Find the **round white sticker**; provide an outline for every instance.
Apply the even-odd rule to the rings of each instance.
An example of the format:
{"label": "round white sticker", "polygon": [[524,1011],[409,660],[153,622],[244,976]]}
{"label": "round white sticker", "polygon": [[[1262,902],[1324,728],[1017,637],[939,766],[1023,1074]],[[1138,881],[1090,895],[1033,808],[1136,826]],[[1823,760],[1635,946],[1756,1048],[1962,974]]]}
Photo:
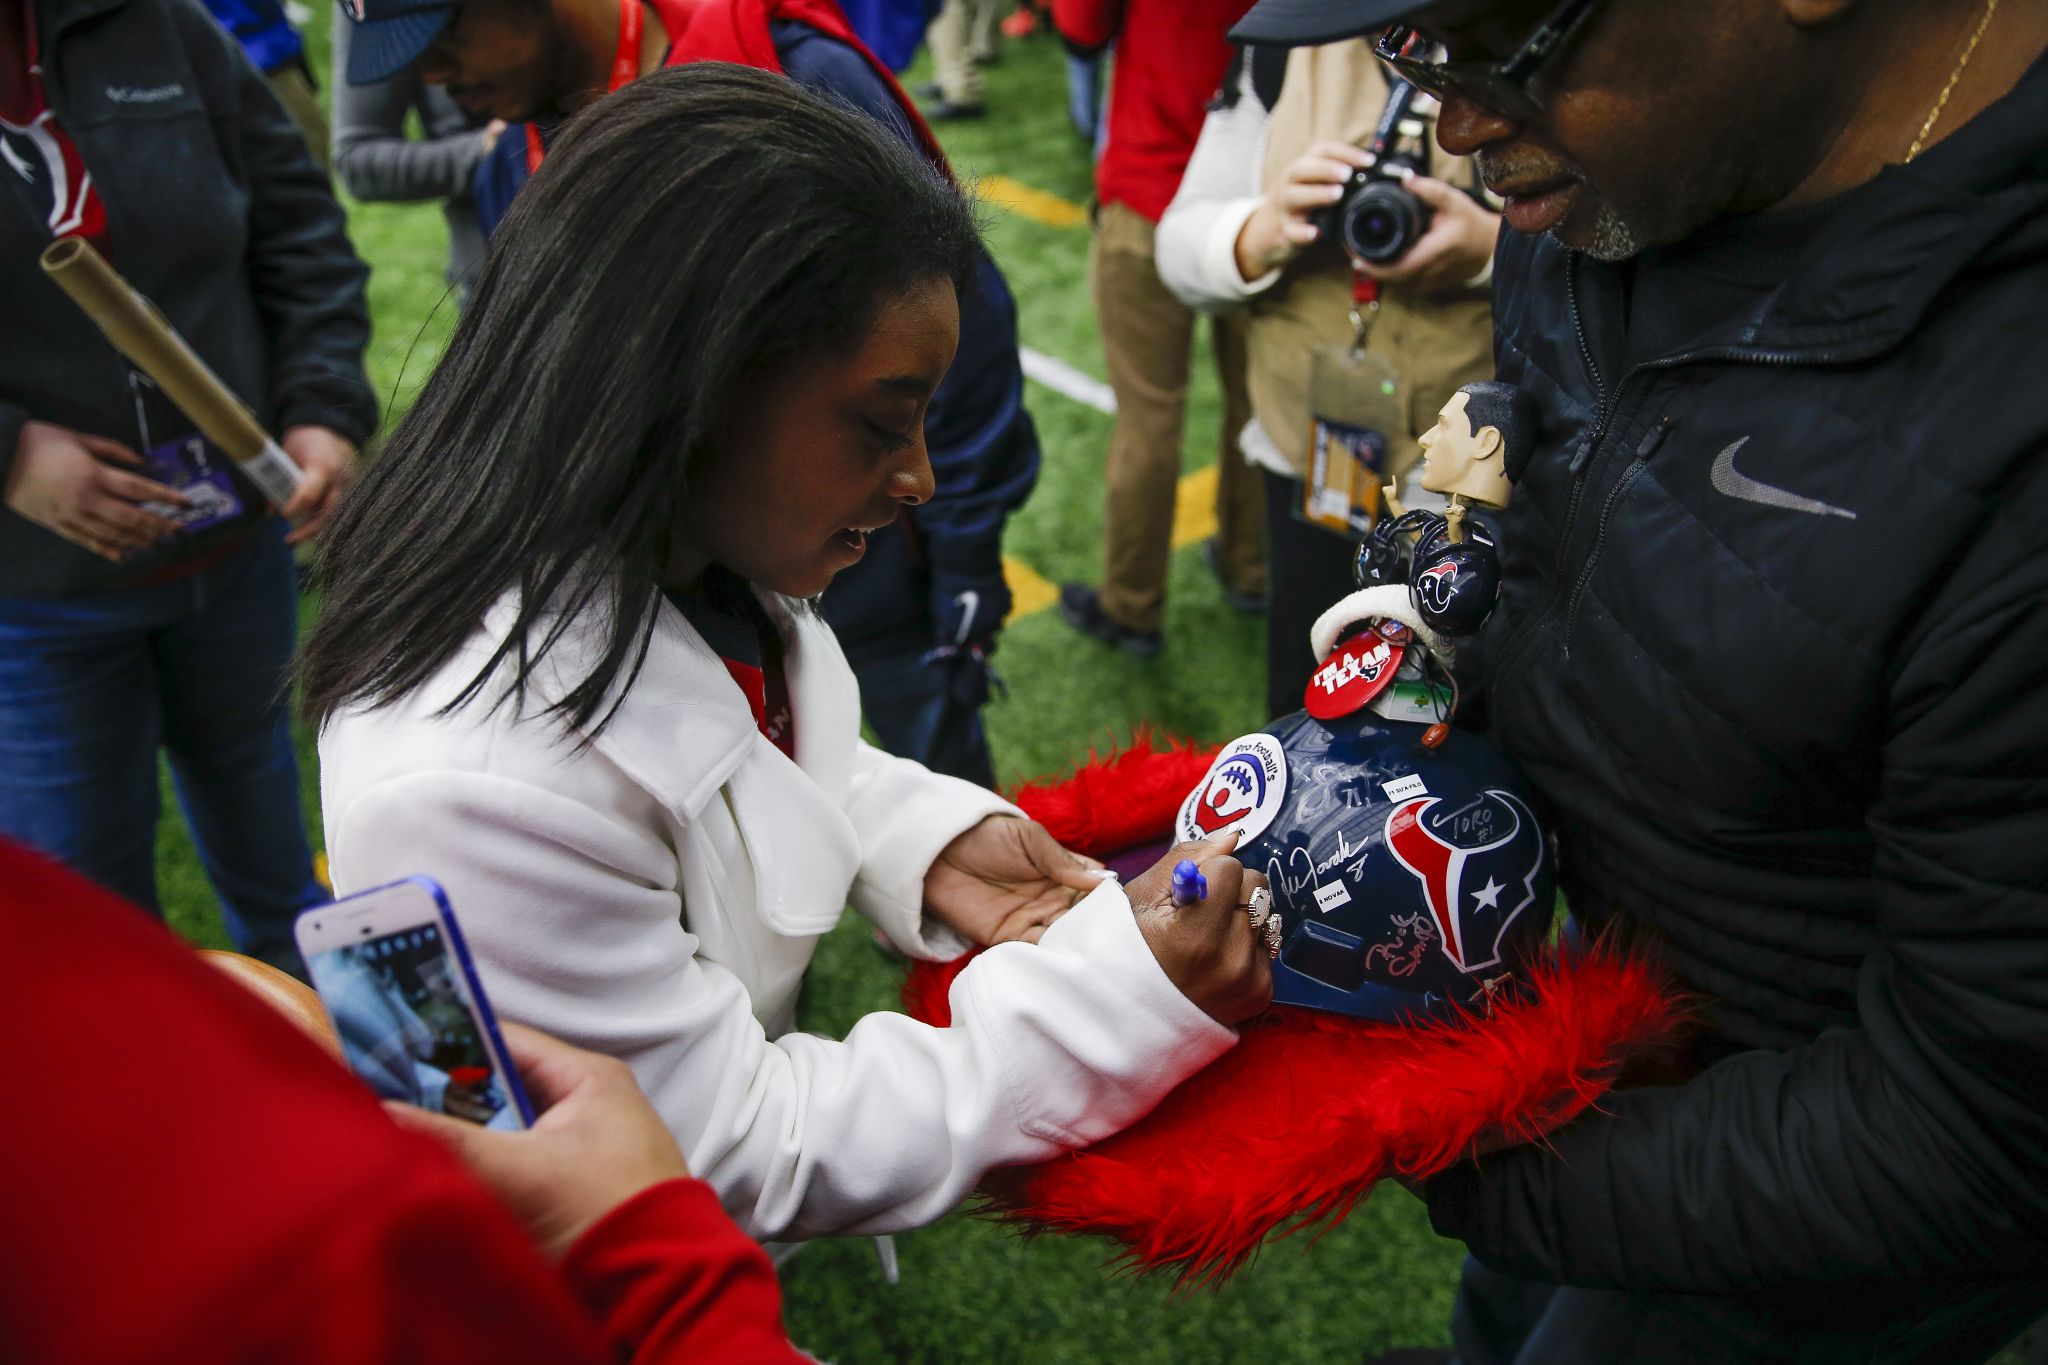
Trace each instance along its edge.
{"label": "round white sticker", "polygon": [[1287,774],[1280,741],[1266,733],[1255,733],[1233,741],[1219,753],[1201,783],[1182,804],[1177,821],[1177,836],[1182,841],[1211,838],[1233,830],[1238,831],[1240,848],[1263,833],[1276,816],[1286,796]]}

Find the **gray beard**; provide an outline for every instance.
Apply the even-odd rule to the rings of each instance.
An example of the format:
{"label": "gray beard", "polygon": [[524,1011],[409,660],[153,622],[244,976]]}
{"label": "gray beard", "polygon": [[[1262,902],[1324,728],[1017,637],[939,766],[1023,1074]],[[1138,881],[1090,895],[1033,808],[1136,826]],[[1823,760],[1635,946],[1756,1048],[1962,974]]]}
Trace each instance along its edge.
{"label": "gray beard", "polygon": [[[1560,243],[1606,262],[1624,261],[1638,254],[1645,245],[1642,236],[1619,217],[1610,205],[1603,202],[1593,226],[1591,242],[1582,248],[1574,248],[1560,239]],[[1495,184],[1525,179],[1532,169],[1539,177],[1556,168],[1554,163],[1538,158],[1510,158],[1493,149],[1482,149],[1474,155],[1486,184]]]}
{"label": "gray beard", "polygon": [[1591,240],[1581,250],[1593,259],[1611,263],[1625,261],[1640,253],[1644,245],[1638,233],[1619,217],[1611,206],[1603,203],[1593,224]]}

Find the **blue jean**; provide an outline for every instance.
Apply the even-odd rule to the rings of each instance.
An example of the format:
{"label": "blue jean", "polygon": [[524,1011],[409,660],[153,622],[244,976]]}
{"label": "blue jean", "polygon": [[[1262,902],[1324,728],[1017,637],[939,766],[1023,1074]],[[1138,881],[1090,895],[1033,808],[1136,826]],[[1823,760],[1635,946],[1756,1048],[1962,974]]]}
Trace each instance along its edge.
{"label": "blue jean", "polygon": [[49,854],[159,916],[154,857],[159,801],[158,748],[167,750],[181,806],[237,949],[297,972],[290,928],[298,910],[329,898],[314,876],[303,820],[284,689],[296,626],[296,579],[282,524],[272,520],[226,560],[175,582],[53,599],[0,599],[0,833]]}

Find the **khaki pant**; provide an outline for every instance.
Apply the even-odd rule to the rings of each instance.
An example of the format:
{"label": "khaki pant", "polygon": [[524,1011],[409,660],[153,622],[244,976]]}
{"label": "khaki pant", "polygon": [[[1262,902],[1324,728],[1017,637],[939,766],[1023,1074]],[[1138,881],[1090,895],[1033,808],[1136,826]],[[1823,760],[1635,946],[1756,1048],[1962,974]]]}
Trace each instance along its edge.
{"label": "khaki pant", "polygon": [[[1091,246],[1090,274],[1109,377],[1118,408],[1105,463],[1105,564],[1101,606],[1112,620],[1130,630],[1157,631],[1162,621],[1196,316],[1159,281],[1154,258],[1154,225],[1121,202],[1100,209]],[[1231,590],[1258,595],[1266,589],[1264,493],[1258,474],[1245,463],[1237,439],[1251,412],[1245,389],[1245,351],[1241,326],[1231,319],[1214,319],[1213,346],[1225,398],[1218,448],[1217,516],[1220,563]]]}
{"label": "khaki pant", "polygon": [[285,66],[268,75],[266,79],[285,110],[300,127],[315,162],[324,170],[330,170],[330,140],[328,126],[318,93],[304,71],[297,66]]}
{"label": "khaki pant", "polygon": [[935,79],[945,100],[956,105],[975,106],[984,102],[983,79],[977,62],[992,60],[999,53],[1002,0],[948,0],[927,30],[926,40],[933,59]]}

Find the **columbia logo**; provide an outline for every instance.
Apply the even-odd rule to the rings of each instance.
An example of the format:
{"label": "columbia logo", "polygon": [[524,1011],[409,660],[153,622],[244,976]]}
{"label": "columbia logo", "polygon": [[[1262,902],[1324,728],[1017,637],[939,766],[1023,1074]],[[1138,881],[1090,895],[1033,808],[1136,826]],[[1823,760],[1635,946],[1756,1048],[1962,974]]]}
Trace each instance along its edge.
{"label": "columbia logo", "polygon": [[173,83],[151,87],[108,86],[105,93],[108,99],[116,103],[127,104],[154,104],[177,98],[185,93],[185,88],[182,84]]}

